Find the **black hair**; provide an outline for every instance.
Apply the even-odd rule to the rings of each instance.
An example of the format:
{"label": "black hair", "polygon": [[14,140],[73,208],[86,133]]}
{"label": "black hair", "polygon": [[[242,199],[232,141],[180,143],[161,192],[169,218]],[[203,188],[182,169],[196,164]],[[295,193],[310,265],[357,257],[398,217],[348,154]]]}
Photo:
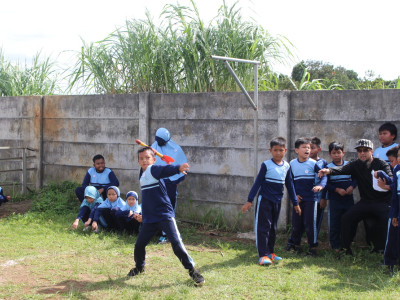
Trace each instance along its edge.
{"label": "black hair", "polygon": [[104,157],[100,154],[98,154],[94,156],[92,160],[93,160],[93,162],[94,164],[96,160],[98,160],[103,159],[104,161]]}
{"label": "black hair", "polygon": [[397,159],[398,153],[398,152],[400,148],[399,146],[395,146],[397,147],[394,147],[390,149],[386,152],[386,156],[389,157],[389,156],[394,157],[396,157]]}
{"label": "black hair", "polygon": [[393,134],[394,136],[394,141],[397,137],[397,128],[393,123],[387,122],[383,124],[379,127],[379,132],[386,130],[390,132],[392,136]]}
{"label": "black hair", "polygon": [[311,140],[310,139],[305,137],[300,137],[302,138],[298,138],[295,142],[295,148],[299,148],[302,144],[311,144]]}
{"label": "black hair", "polygon": [[146,151],[149,151],[153,157],[155,157],[155,153],[153,152],[153,148],[149,147],[142,147],[144,148],[140,148],[137,153],[139,158],[139,154]]}
{"label": "black hair", "polygon": [[311,138],[311,144],[313,144],[319,147],[317,148],[320,148],[321,144],[321,140],[317,137],[315,136]]}
{"label": "black hair", "polygon": [[334,150],[340,150],[344,151],[344,145],[338,142],[334,141],[335,142],[331,142],[328,147],[329,153],[330,153]]}
{"label": "black hair", "polygon": [[273,146],[280,146],[286,148],[286,139],[282,137],[274,137],[270,142],[270,147],[272,150]]}

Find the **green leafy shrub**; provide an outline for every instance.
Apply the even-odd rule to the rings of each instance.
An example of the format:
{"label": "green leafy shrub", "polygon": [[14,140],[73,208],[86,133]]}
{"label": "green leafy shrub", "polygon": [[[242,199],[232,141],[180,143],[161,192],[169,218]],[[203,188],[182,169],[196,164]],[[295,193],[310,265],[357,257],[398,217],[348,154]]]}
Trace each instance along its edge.
{"label": "green leafy shrub", "polygon": [[60,183],[51,183],[41,189],[39,193],[35,197],[32,208],[32,211],[37,212],[43,212],[52,214],[65,214],[76,210],[79,205],[78,201],[76,200],[75,189],[78,185],[78,183],[69,181],[65,181]]}

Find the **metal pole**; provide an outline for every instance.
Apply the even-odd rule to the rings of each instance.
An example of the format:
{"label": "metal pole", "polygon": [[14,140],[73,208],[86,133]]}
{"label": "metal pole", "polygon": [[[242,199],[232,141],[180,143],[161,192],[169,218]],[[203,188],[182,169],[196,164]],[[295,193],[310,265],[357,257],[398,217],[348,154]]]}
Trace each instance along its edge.
{"label": "metal pole", "polygon": [[255,110],[254,125],[254,178],[258,177],[257,176],[258,164],[258,64],[254,64],[254,100],[256,108]]}
{"label": "metal pole", "polygon": [[24,148],[23,151],[23,165],[22,182],[22,191],[24,195],[27,191],[27,161],[26,148]]}
{"label": "metal pole", "polygon": [[257,106],[256,105],[251,98],[247,92],[237,76],[236,75],[233,69],[232,69],[227,61],[224,61],[225,64],[229,71],[244,94],[247,99],[254,109],[255,110],[257,110]]}
{"label": "metal pole", "polygon": [[234,58],[219,56],[211,55],[211,58],[214,59],[226,61],[239,62],[243,63],[258,64],[261,62],[257,61],[249,60]]}

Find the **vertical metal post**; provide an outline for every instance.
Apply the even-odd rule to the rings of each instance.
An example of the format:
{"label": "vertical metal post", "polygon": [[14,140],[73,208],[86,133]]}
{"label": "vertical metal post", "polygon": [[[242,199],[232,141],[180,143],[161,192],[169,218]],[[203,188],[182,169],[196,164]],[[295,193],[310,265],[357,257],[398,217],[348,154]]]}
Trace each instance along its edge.
{"label": "vertical metal post", "polygon": [[258,107],[259,109],[258,102],[258,64],[254,64],[254,101],[257,109],[255,110],[254,125],[254,178],[258,177],[257,176],[258,168]]}
{"label": "vertical metal post", "polygon": [[26,153],[27,149],[26,148],[22,148],[23,152],[22,169],[23,169],[22,176],[22,192],[24,195],[27,191],[27,157]]}

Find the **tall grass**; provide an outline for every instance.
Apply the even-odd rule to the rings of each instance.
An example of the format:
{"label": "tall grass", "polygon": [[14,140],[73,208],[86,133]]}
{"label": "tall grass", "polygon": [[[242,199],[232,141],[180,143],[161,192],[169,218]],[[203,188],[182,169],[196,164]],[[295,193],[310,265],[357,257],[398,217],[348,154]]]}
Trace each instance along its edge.
{"label": "tall grass", "polygon": [[58,89],[58,77],[55,68],[55,64],[48,58],[41,59],[40,52],[33,57],[31,65],[25,64],[23,65],[19,63],[13,64],[5,59],[2,49],[0,47],[0,96],[18,96],[41,95],[50,95],[55,93]]}
{"label": "tall grass", "polygon": [[[82,49],[71,72],[70,81],[70,89],[83,86],[84,92],[109,93],[163,92],[171,93],[184,92],[236,91],[238,87],[223,63],[212,60],[209,55],[227,56],[260,61],[260,78],[265,81],[260,85],[264,90],[276,89],[276,83],[268,80],[272,72],[270,67],[273,62],[286,60],[291,54],[289,48],[291,44],[286,40],[271,36],[265,29],[256,24],[243,20],[237,2],[228,8],[224,0],[216,16],[208,25],[204,23],[193,0],[190,7],[177,4],[167,4],[160,15],[161,25],[157,26],[147,11],[147,20],[127,20],[125,26],[118,29],[103,40],[88,44],[83,41]],[[253,89],[253,66],[245,64],[234,64],[234,68],[247,89]]]}

